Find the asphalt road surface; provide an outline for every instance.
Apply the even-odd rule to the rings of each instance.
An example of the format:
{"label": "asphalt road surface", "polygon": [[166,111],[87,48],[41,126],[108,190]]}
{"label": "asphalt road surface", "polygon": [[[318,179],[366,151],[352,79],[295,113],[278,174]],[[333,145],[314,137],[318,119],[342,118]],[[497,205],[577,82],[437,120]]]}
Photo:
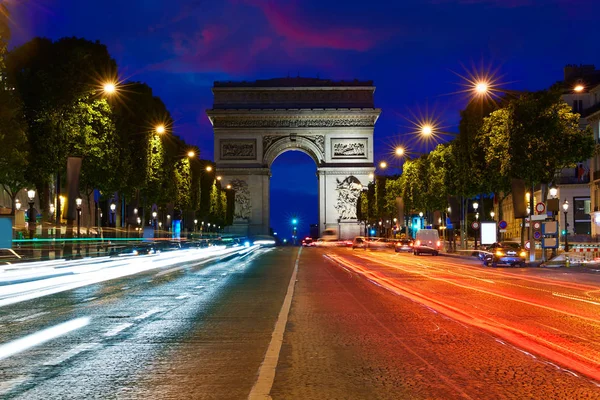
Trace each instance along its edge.
{"label": "asphalt road surface", "polygon": [[153,268],[58,291],[54,282],[45,296],[12,302],[2,294],[20,281],[12,278],[0,287],[0,370],[0,398],[39,399],[248,399],[313,399],[600,399],[600,272],[559,269],[521,268],[485,268],[471,260],[333,248],[287,248],[262,249],[222,259]]}

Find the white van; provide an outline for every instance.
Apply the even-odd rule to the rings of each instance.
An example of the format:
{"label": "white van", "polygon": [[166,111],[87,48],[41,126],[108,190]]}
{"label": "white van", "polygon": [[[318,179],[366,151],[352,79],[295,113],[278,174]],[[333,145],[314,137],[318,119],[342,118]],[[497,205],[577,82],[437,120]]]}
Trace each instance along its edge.
{"label": "white van", "polygon": [[337,241],[339,240],[339,236],[337,230],[333,229],[328,229],[324,230],[321,237],[324,241],[329,241],[327,242],[333,241]]}
{"label": "white van", "polygon": [[440,240],[438,231],[434,229],[419,229],[416,234],[413,250],[413,254],[416,255],[426,253],[434,255],[438,255],[441,248],[442,244]]}

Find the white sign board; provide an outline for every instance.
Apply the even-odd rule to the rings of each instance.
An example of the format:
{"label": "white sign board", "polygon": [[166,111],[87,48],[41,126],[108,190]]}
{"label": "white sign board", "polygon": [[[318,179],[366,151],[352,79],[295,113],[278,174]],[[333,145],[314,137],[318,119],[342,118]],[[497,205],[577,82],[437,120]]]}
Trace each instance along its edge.
{"label": "white sign board", "polygon": [[481,222],[481,238],[480,243],[483,245],[492,244],[497,241],[497,228],[495,222]]}

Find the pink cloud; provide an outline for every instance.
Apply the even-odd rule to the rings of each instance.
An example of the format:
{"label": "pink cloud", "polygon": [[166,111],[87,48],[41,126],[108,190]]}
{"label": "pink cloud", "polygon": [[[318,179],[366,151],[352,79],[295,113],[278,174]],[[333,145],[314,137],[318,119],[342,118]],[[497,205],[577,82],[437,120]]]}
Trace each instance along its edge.
{"label": "pink cloud", "polygon": [[373,47],[376,41],[372,33],[365,29],[357,27],[317,27],[301,15],[294,3],[283,5],[281,1],[269,0],[230,0],[235,3],[239,1],[259,8],[265,16],[271,27],[278,36],[282,37],[295,46],[313,48],[327,48],[331,49],[365,51]]}

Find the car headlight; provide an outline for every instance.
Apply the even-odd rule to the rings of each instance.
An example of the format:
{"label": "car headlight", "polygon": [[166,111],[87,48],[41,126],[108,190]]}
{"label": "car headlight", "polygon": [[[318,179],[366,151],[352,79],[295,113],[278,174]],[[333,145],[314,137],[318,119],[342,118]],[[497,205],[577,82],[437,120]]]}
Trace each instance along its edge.
{"label": "car headlight", "polygon": [[503,252],[499,250],[495,252],[495,255],[500,257],[505,255],[504,252]]}
{"label": "car headlight", "polygon": [[521,257],[525,258],[527,255],[528,254],[524,251],[521,251],[520,256]]}

